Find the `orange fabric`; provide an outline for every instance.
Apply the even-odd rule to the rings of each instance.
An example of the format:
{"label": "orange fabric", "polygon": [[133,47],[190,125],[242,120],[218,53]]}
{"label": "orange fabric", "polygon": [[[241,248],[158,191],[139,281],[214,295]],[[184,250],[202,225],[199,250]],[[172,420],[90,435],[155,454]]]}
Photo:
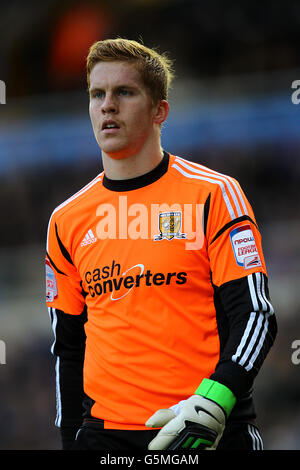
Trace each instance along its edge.
{"label": "orange fabric", "polygon": [[[232,225],[214,240],[219,231],[239,215],[239,208],[254,220],[252,209],[236,182],[231,178],[224,181],[222,176],[198,165],[170,156],[168,171],[157,181],[141,188],[119,193],[103,187],[101,175],[54,211],[49,223],[47,247],[51,262],[65,274],[60,274],[54,269],[58,295],[46,304],[50,307],[57,308],[71,314],[80,314],[86,302],[88,311],[86,353],[84,369],[84,390],[95,402],[91,415],[104,420],[106,428],[131,429],[146,429],[144,423],[158,408],[166,408],[193,394],[203,378],[212,375],[219,357],[219,342],[211,279],[218,286],[233,279],[240,278],[256,271],[265,271],[260,235],[254,224],[248,220],[243,220]],[[250,250],[250,257],[255,243],[261,264],[246,269],[237,263],[235,249]],[[238,233],[230,236],[231,230],[249,225],[256,241],[249,244],[240,241]],[[203,206],[210,193],[210,207],[207,225],[207,238],[201,237]],[[167,238],[164,224],[171,221],[178,224],[177,236]],[[178,213],[175,219],[168,214],[159,222],[159,213],[169,213],[167,206],[157,211],[157,206],[164,203]],[[61,242],[69,254],[73,263],[67,260],[57,242],[55,224]],[[109,228],[112,238],[104,238],[103,231]],[[239,188],[239,196],[230,193],[229,186],[235,191]],[[191,237],[198,227],[198,240]],[[116,216],[109,218],[113,207]],[[250,230],[246,229],[240,233],[248,235]],[[147,213],[148,226],[144,225]],[[85,300],[81,289],[87,293]],[[137,238],[138,232],[144,236]]]}

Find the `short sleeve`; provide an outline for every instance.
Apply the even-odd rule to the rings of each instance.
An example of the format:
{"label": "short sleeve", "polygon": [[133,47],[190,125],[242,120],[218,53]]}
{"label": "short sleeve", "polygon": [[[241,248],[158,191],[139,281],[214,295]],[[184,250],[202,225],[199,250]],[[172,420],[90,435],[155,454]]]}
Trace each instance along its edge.
{"label": "short sleeve", "polygon": [[46,303],[48,307],[55,308],[70,314],[78,315],[82,313],[85,305],[85,300],[83,294],[80,276],[72,260],[67,246],[65,246],[63,239],[63,234],[61,234],[59,225],[54,214],[51,215],[48,227],[46,256],[45,260],[46,278]]}
{"label": "short sleeve", "polygon": [[232,178],[230,179],[231,189],[231,193],[226,186],[219,186],[213,196],[211,201],[208,218],[207,228],[208,254],[210,262],[212,277],[213,285],[220,286],[227,282],[247,276],[255,272],[261,272],[266,274],[266,267],[262,248],[261,235],[251,206],[240,186],[238,182]]}

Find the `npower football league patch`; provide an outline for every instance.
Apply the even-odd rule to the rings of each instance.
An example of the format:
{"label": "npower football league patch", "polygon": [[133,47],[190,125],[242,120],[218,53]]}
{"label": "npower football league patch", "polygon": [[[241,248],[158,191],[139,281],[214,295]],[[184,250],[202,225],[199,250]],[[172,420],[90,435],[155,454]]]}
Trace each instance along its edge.
{"label": "npower football league patch", "polygon": [[56,281],[55,274],[48,260],[46,258],[46,300],[49,302],[53,302],[56,297],[57,299],[57,293],[58,295],[57,289],[57,285]]}
{"label": "npower football league patch", "polygon": [[231,242],[235,256],[237,264],[245,269],[250,269],[254,267],[261,266],[261,262],[257,248],[254,236],[250,225],[243,225],[232,230],[230,233]]}

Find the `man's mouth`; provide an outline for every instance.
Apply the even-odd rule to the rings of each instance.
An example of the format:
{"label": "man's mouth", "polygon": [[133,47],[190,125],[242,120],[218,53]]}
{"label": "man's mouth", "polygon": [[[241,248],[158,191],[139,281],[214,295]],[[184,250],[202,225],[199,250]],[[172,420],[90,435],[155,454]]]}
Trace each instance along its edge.
{"label": "man's mouth", "polygon": [[104,121],[102,125],[102,131],[104,131],[108,132],[113,131],[120,128],[120,127],[117,122],[110,120],[106,120],[108,121]]}

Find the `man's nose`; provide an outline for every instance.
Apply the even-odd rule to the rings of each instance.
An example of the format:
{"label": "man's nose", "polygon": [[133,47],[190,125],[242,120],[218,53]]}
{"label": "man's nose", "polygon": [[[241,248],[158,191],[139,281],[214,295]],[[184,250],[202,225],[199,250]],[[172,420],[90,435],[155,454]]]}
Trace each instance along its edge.
{"label": "man's nose", "polygon": [[116,100],[113,95],[112,93],[108,93],[105,95],[105,99],[103,100],[102,107],[102,112],[105,113],[116,113],[117,111],[117,105]]}

